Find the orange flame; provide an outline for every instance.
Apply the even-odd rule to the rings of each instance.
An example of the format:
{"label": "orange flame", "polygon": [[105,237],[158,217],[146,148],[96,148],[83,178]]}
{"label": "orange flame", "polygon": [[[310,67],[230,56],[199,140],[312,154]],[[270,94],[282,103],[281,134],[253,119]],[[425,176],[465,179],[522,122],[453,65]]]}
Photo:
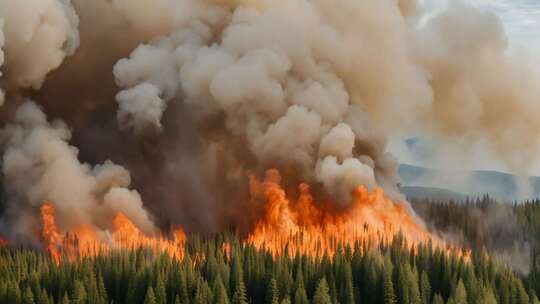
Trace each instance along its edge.
{"label": "orange flame", "polygon": [[[353,192],[351,205],[344,211],[329,211],[337,208],[335,203],[318,204],[314,202],[309,190],[309,186],[303,183],[299,187],[299,197],[295,202],[288,199],[284,190],[280,185],[280,174],[275,170],[268,170],[265,180],[261,182],[251,177],[250,187],[253,198],[263,199],[265,203],[265,213],[263,218],[256,223],[254,228],[247,238],[247,242],[257,248],[269,251],[273,256],[284,255],[293,256],[297,253],[304,254],[315,258],[319,258],[325,255],[332,257],[338,248],[347,246],[354,247],[356,243],[361,246],[369,245],[389,244],[398,233],[402,235],[410,249],[414,249],[421,243],[430,243],[437,248],[453,251],[451,247],[446,245],[442,240],[429,233],[423,226],[415,221],[409,214],[404,203],[395,202],[384,196],[383,189],[376,189],[370,194],[364,186],[358,186]],[[461,251],[456,251],[457,255],[462,255]]]}
{"label": "orange flame", "polygon": [[46,248],[54,262],[59,265],[61,258],[64,254],[68,260],[72,261],[78,258],[95,256],[101,253],[108,252],[112,250],[146,248],[151,250],[156,253],[165,252],[175,258],[181,259],[183,256],[184,245],[186,238],[185,234],[182,229],[177,229],[172,232],[173,240],[160,236],[145,236],[123,213],[117,213],[112,222],[113,229],[109,240],[99,237],[95,229],[88,225],[82,225],[75,229],[63,235],[59,233],[55,223],[54,212],[54,208],[51,203],[46,202],[41,206],[42,230],[42,235]]}
{"label": "orange flame", "polygon": [[42,236],[46,247],[53,260],[56,264],[59,264],[60,258],[59,248],[62,242],[62,237],[57,228],[55,221],[55,211],[53,205],[49,202],[44,202],[40,209],[42,225]]}
{"label": "orange flame", "polygon": [[[442,240],[431,234],[409,214],[404,203],[393,201],[385,196],[382,189],[375,189],[370,194],[364,186],[359,186],[352,192],[352,203],[346,208],[340,208],[333,202],[315,203],[307,184],[299,184],[299,197],[295,200],[289,199],[280,184],[281,178],[277,170],[269,170],[264,181],[259,181],[254,178],[250,178],[250,192],[254,203],[264,202],[264,214],[254,225],[244,242],[259,249],[266,250],[274,256],[302,254],[318,259],[326,255],[332,257],[338,249],[347,246],[353,247],[357,244],[365,249],[382,244],[389,244],[397,234],[401,234],[410,249],[415,250],[420,243],[428,243],[437,248],[445,250],[449,253],[454,252],[468,260],[468,254],[445,244]],[[59,264],[63,255],[70,261],[83,257],[92,257],[110,250],[147,248],[156,253],[164,252],[177,259],[183,258],[186,235],[182,229],[176,229],[171,234],[171,239],[160,236],[149,236],[142,233],[123,213],[118,213],[113,219],[110,234],[99,233],[92,226],[82,225],[65,234],[60,233],[55,222],[53,205],[46,201],[40,209],[43,228],[42,235],[45,246],[55,263]],[[221,247],[226,256],[231,257],[231,245],[225,242]],[[197,255],[194,262],[205,260],[203,255]]]}

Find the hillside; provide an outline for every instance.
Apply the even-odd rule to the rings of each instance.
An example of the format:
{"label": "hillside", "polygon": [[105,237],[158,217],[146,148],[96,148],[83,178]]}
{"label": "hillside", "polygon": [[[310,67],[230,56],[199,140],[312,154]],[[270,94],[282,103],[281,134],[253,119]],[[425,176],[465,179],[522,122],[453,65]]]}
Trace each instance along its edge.
{"label": "hillside", "polygon": [[405,164],[400,164],[398,172],[401,182],[402,191],[409,197],[414,198],[426,198],[440,200],[438,199],[446,200],[450,198],[457,199],[461,199],[468,196],[473,197],[478,197],[488,193],[493,197],[502,200],[510,201],[536,198],[540,196],[540,177],[534,176],[523,178],[507,173],[495,171],[487,171],[477,170],[473,171],[457,170],[445,170],[421,167]]}

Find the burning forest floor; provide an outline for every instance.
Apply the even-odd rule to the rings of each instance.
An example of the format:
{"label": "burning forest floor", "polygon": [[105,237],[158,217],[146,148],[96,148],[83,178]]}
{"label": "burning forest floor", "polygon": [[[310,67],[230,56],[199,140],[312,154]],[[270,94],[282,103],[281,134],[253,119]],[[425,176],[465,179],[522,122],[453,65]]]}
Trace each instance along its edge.
{"label": "burning forest floor", "polygon": [[[364,249],[369,249],[390,244],[397,235],[403,238],[405,246],[414,253],[422,243],[449,255],[455,254],[468,262],[470,252],[455,246],[428,232],[418,220],[413,218],[405,203],[396,202],[386,197],[381,189],[375,189],[371,193],[363,186],[357,187],[352,194],[352,203],[341,211],[336,204],[331,202],[315,203],[307,184],[300,184],[298,198],[289,198],[281,185],[281,178],[277,170],[268,170],[264,179],[260,181],[253,177],[249,180],[252,203],[257,206],[262,206],[262,216],[254,223],[252,228],[242,239],[244,244],[269,253],[274,257],[304,255],[313,259],[332,258],[340,248],[359,246]],[[185,232],[180,228],[173,229],[169,237],[144,234],[124,213],[118,213],[114,216],[111,226],[105,234],[89,225],[82,225],[67,231],[61,231],[56,222],[54,204],[46,202],[40,207],[43,246],[57,265],[64,259],[72,261],[82,258],[121,249],[147,248],[156,253],[164,253],[181,260],[184,254]]]}
{"label": "burning forest floor", "polygon": [[45,253],[24,249],[0,248],[0,303],[232,303],[493,303],[537,303],[536,296],[511,270],[482,254],[473,254],[468,262],[463,258],[432,246],[419,245],[413,252],[402,235],[398,235],[388,244],[367,249],[358,242],[353,246],[337,247],[332,258],[325,254],[320,260],[302,254],[275,256],[269,250],[261,250],[228,233],[209,238],[193,236],[186,238],[182,258],[156,253],[153,249],[115,250],[71,262],[63,260],[59,265]]}
{"label": "burning forest floor", "polygon": [[[413,221],[408,229],[395,229],[386,237],[379,231],[375,233],[362,224],[360,230],[350,230],[350,217],[358,221],[354,213],[330,213],[312,201],[307,185],[301,185],[298,200],[289,199],[281,187],[276,172],[270,172],[263,181],[252,179],[250,185],[253,199],[265,199],[265,214],[246,237],[233,233],[222,233],[212,236],[185,235],[180,229],[174,231],[171,237],[152,237],[142,233],[124,214],[115,215],[108,240],[101,239],[96,231],[86,227],[62,233],[54,221],[54,206],[45,202],[41,208],[43,228],[42,235],[48,252],[4,246],[0,247],[0,303],[248,303],[533,303],[537,303],[538,271],[534,267],[526,274],[514,271],[498,259],[490,257],[486,251],[474,246],[475,250],[466,252],[444,245],[441,239],[425,232],[426,240],[405,235],[411,231],[428,231]],[[474,204],[434,203],[424,206],[440,217],[447,213],[447,221],[456,227],[467,227],[461,221],[469,222],[470,217],[462,216],[465,209],[499,203],[492,201]],[[354,194],[357,206],[352,209],[359,214],[375,210],[382,202],[394,207],[396,214],[403,210],[398,203],[385,199],[381,191],[369,192],[359,187]],[[528,218],[530,229],[534,229],[534,219],[540,215],[540,203],[532,202],[527,204],[510,206],[508,215]],[[318,221],[311,222],[301,218],[307,214]],[[357,234],[339,235],[344,231],[353,231]],[[421,202],[412,202],[416,208]]]}

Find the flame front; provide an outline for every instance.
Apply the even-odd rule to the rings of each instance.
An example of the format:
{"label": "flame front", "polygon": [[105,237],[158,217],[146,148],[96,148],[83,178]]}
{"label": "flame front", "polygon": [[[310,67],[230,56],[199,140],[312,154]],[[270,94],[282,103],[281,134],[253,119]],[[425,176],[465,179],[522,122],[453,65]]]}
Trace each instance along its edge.
{"label": "flame front", "polygon": [[59,248],[62,243],[62,235],[58,231],[55,221],[55,211],[53,205],[49,202],[44,202],[40,209],[42,224],[42,236],[46,247],[54,262],[57,264],[60,262],[60,257]]}
{"label": "flame front", "polygon": [[183,256],[184,245],[186,238],[185,234],[182,229],[177,229],[172,232],[173,239],[169,239],[161,236],[148,236],[144,234],[122,213],[117,213],[112,222],[112,232],[110,238],[99,237],[95,229],[88,225],[82,225],[64,235],[59,233],[55,221],[53,204],[46,202],[40,207],[42,223],[42,235],[45,246],[51,257],[56,264],[59,264],[64,255],[70,261],[84,257],[91,257],[113,250],[146,248],[155,253],[165,252],[175,258],[181,259]]}
{"label": "flame front", "polygon": [[[298,253],[317,258],[327,255],[332,257],[338,248],[347,246],[354,247],[356,242],[359,246],[386,244],[390,243],[397,234],[402,234],[409,248],[414,249],[421,243],[430,243],[436,248],[454,251],[452,247],[448,246],[440,239],[431,234],[420,224],[415,221],[409,214],[404,203],[393,201],[385,196],[382,189],[376,189],[370,194],[364,186],[357,186],[352,195],[352,203],[343,211],[335,211],[337,205],[333,202],[318,204],[314,202],[307,184],[299,184],[299,198],[295,201],[289,199],[280,184],[281,179],[278,172],[274,170],[268,170],[265,180],[261,182],[252,177],[250,185],[251,192],[253,199],[261,199],[265,201],[265,208],[264,217],[256,223],[252,232],[248,235],[247,242],[257,248],[269,251],[273,256],[286,255],[292,256]],[[462,251],[456,250],[457,255],[463,255]]]}
{"label": "flame front", "polygon": [[[413,250],[421,243],[429,243],[434,247],[456,253],[468,260],[468,254],[447,245],[439,238],[431,234],[409,214],[404,203],[396,202],[385,196],[382,189],[375,189],[371,193],[363,186],[359,186],[353,191],[351,205],[340,209],[335,202],[315,203],[307,184],[300,184],[298,199],[290,199],[280,184],[281,178],[277,170],[269,170],[264,181],[259,181],[254,178],[250,178],[250,190],[253,204],[263,203],[264,211],[245,239],[244,243],[269,252],[274,256],[303,254],[313,258],[320,258],[326,255],[332,257],[339,248],[347,246],[353,247],[357,245],[363,248],[390,243],[399,234],[403,236],[406,245]],[[101,237],[92,226],[82,225],[62,235],[55,224],[54,209],[52,203],[46,202],[40,207],[42,223],[42,237],[46,248],[55,263],[59,264],[64,255],[70,261],[83,257],[94,256],[111,250],[147,248],[156,253],[165,252],[175,258],[182,259],[186,237],[182,229],[177,229],[172,232],[172,238],[145,235],[122,212],[113,217],[111,232]],[[225,242],[223,248],[225,255],[230,256],[230,246]]]}

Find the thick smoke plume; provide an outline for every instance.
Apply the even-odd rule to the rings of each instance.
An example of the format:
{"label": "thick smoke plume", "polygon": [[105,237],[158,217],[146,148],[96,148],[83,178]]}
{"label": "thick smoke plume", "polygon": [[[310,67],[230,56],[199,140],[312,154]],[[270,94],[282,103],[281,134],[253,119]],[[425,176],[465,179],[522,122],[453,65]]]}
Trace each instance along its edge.
{"label": "thick smoke plume", "polygon": [[5,40],[4,50],[6,59],[3,68],[8,85],[18,88],[30,87],[38,90],[45,80],[47,74],[60,66],[66,56],[72,55],[75,51],[79,44],[78,23],[78,17],[69,0],[26,0],[16,1],[2,0],[0,4],[0,20],[4,21],[3,33]]}
{"label": "thick smoke plume", "polygon": [[[64,229],[73,229],[85,224],[100,228],[105,230],[117,212],[124,212],[138,227],[152,234],[154,227],[149,216],[143,208],[141,198],[137,192],[126,188],[130,185],[130,174],[123,168],[109,161],[93,167],[79,162],[77,149],[67,143],[72,134],[62,121],[48,122],[40,108],[33,103],[28,102],[20,106],[15,114],[14,123],[5,127],[1,134],[4,148],[3,165],[4,188],[9,199],[7,214],[13,213],[13,220],[31,218],[31,214],[46,200],[54,202],[60,220],[59,224]],[[29,225],[29,227],[15,227],[21,230],[9,231],[15,233],[28,231],[37,223],[27,220],[23,222],[16,222],[17,225]]]}
{"label": "thick smoke plume", "polygon": [[[258,211],[247,199],[247,175],[260,174],[270,167],[280,169],[287,187],[305,181],[313,185],[314,193],[324,199],[331,198],[347,206],[351,189],[361,183],[370,189],[381,187],[394,198],[400,198],[394,158],[386,152],[386,137],[398,134],[426,134],[469,144],[482,140],[488,142],[494,151],[517,170],[524,169],[540,148],[540,125],[535,116],[539,106],[540,80],[524,58],[516,58],[509,51],[503,28],[495,16],[455,0],[435,13],[429,9],[429,1],[331,0],[272,1],[268,0],[94,0],[0,0],[0,19],[4,20],[0,46],[5,55],[0,83],[7,100],[1,114],[6,124],[2,138],[4,185],[7,210],[2,224],[13,232],[16,225],[31,225],[27,219],[43,199],[55,203],[63,228],[79,222],[105,229],[112,212],[121,211],[147,232],[155,229],[144,207],[154,215],[158,228],[180,223],[190,230],[210,232],[227,227],[245,227]],[[44,114],[70,123],[73,133],[63,123],[48,123]],[[12,108],[30,98],[40,105],[25,103],[15,112]],[[131,183],[138,192],[126,189]]]}

